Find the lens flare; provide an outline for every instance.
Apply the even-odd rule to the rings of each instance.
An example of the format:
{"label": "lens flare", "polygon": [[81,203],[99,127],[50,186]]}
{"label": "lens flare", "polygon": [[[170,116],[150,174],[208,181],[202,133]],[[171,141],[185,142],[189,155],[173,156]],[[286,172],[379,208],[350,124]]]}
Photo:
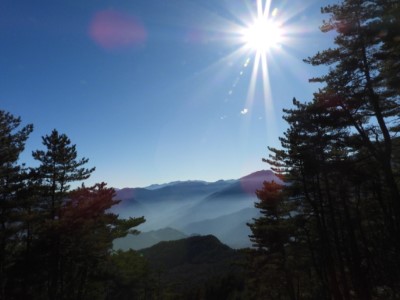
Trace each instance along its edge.
{"label": "lens flare", "polygon": [[111,50],[134,47],[143,44],[146,38],[146,31],[144,27],[135,17],[118,11],[110,10],[106,10],[104,11],[100,11],[95,14],[90,24],[89,31],[90,37],[100,46],[105,49]]}

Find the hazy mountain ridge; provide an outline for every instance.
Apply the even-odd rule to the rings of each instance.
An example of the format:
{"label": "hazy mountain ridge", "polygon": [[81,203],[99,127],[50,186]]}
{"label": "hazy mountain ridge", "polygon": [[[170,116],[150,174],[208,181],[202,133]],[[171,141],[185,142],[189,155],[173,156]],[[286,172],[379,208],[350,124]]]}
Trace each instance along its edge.
{"label": "hazy mountain ridge", "polygon": [[195,232],[201,235],[206,235],[212,233],[219,239],[234,248],[243,248],[250,245],[247,237],[251,234],[251,230],[246,224],[254,218],[259,216],[259,210],[255,208],[245,208],[234,213],[211,219],[206,219],[202,221],[195,222],[187,224],[183,229],[183,233],[189,234]]}
{"label": "hazy mountain ridge", "polygon": [[226,198],[238,196],[238,195],[243,196],[243,194],[247,194],[252,197],[255,197],[255,191],[261,188],[264,181],[274,181],[279,183],[283,183],[282,180],[277,177],[272,171],[268,171],[262,170],[263,171],[258,171],[243,177],[236,181],[231,184],[225,188],[209,196],[208,199],[221,198]]}
{"label": "hazy mountain ridge", "polygon": [[[144,232],[170,227],[189,235],[194,234],[212,234],[216,236],[223,242],[234,248],[246,247],[251,245],[248,236],[250,232],[246,224],[259,215],[253,204],[257,199],[255,194],[256,190],[261,188],[264,181],[275,181],[281,183],[281,181],[272,171],[262,170],[248,175],[236,180],[221,180],[214,182],[196,181],[177,181],[166,184],[155,189],[151,185],[151,189],[141,188],[126,188],[116,191],[116,199],[120,199],[121,203],[112,209],[123,218],[145,216],[146,222],[138,229]],[[161,240],[168,240],[167,237],[161,237]]]}
{"label": "hazy mountain ridge", "polygon": [[186,234],[175,229],[167,227],[162,229],[154,230],[147,232],[142,232],[138,235],[134,235],[130,234],[123,238],[119,238],[113,241],[113,248],[116,250],[123,250],[125,251],[131,249],[138,250],[150,247],[163,241],[170,241],[182,239],[188,237]]}
{"label": "hazy mountain ridge", "polygon": [[219,180],[215,182],[209,182],[201,180],[195,180],[179,181],[175,181],[167,183],[161,184],[153,184],[144,188],[148,190],[154,190],[170,186],[173,186],[178,185],[184,183],[198,183],[211,184],[221,182],[233,182],[237,180],[231,179],[229,180]]}

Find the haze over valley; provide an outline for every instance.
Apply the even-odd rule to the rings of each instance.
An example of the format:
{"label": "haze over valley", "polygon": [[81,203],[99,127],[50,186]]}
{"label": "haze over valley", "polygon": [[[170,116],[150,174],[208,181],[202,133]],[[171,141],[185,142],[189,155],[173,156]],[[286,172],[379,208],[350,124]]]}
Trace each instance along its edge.
{"label": "haze over valley", "polygon": [[215,182],[195,181],[180,181],[159,185],[154,185],[144,188],[126,188],[117,190],[115,198],[122,201],[112,209],[122,218],[145,216],[146,222],[137,228],[142,232],[139,236],[130,235],[114,241],[114,249],[139,249],[151,246],[160,241],[179,239],[191,235],[214,235],[224,243],[233,248],[242,248],[251,246],[249,236],[251,232],[246,223],[259,216],[259,210],[254,207],[254,203],[257,199],[255,191],[262,188],[264,181],[283,183],[272,171],[262,170],[234,180],[220,180]]}

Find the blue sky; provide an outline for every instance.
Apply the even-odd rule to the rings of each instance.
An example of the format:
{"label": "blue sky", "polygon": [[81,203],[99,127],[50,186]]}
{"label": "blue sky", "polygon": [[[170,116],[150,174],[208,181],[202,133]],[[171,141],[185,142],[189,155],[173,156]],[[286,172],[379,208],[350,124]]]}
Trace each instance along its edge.
{"label": "blue sky", "polygon": [[40,137],[51,132],[53,128],[68,135],[77,146],[79,155],[90,158],[89,166],[96,166],[96,171],[88,183],[104,181],[115,187],[133,187],[178,180],[197,179],[213,181],[220,179],[238,178],[254,171],[269,168],[260,160],[268,155],[267,146],[279,146],[278,137],[286,129],[281,110],[291,106],[293,96],[303,100],[310,100],[317,86],[308,83],[308,79],[322,72],[305,64],[301,60],[330,45],[332,36],[320,33],[318,27],[324,17],[320,13],[320,8],[326,1],[302,1],[298,0],[272,1],[271,8],[278,12],[274,19],[280,23],[284,38],[279,48],[270,50],[267,54],[270,92],[269,99],[264,98],[261,72],[257,73],[254,97],[248,96],[255,54],[253,50],[232,53],[244,45],[236,30],[249,22],[256,9],[256,0],[136,0],[112,1],[94,0],[76,1],[40,0],[1,0],[0,5],[0,104],[0,108],[22,117],[23,123],[33,123],[35,127],[21,160],[32,166],[31,151],[42,148]]}

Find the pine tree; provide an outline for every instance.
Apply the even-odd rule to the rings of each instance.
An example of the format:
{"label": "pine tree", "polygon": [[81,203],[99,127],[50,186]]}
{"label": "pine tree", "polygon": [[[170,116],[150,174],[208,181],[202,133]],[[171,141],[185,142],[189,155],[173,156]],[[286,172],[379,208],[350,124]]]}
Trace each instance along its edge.
{"label": "pine tree", "polygon": [[16,253],[19,242],[21,229],[19,219],[19,212],[16,196],[23,186],[22,183],[25,176],[24,166],[19,164],[18,160],[20,155],[24,149],[26,140],[33,129],[33,125],[27,125],[21,128],[21,119],[7,112],[0,110],[0,298],[5,299],[5,292],[6,286],[10,278],[8,272],[10,268],[12,268],[16,258]]}
{"label": "pine tree", "polygon": [[400,228],[400,196],[399,187],[392,168],[393,150],[393,138],[399,130],[400,114],[400,92],[395,86],[398,81],[399,67],[396,60],[399,56],[399,49],[396,40],[400,33],[396,26],[399,22],[399,4],[395,1],[387,0],[377,1],[355,0],[345,0],[342,4],[331,5],[323,8],[321,12],[330,14],[330,19],[321,26],[322,31],[336,31],[337,35],[334,41],[336,47],[319,52],[305,61],[313,65],[327,65],[332,66],[327,74],[309,81],[325,83],[324,87],[315,94],[316,101],[328,108],[341,111],[347,122],[347,126],[356,131],[353,139],[358,141],[358,146],[366,149],[378,163],[381,171],[385,178],[385,184],[391,199],[391,205],[394,211],[394,221],[397,232]]}
{"label": "pine tree", "polygon": [[32,153],[33,159],[40,161],[40,166],[34,172],[40,182],[42,189],[42,195],[47,198],[48,202],[46,205],[52,219],[58,218],[59,208],[67,192],[70,188],[70,183],[88,179],[90,175],[96,168],[87,169],[82,166],[88,163],[88,158],[77,159],[76,145],[71,144],[70,139],[64,134],[60,134],[54,129],[51,134],[42,137],[42,144],[46,147],[46,151],[42,150],[37,150]]}
{"label": "pine tree", "polygon": [[59,226],[57,230],[60,240],[60,278],[60,298],[73,300],[86,299],[95,299],[107,293],[107,272],[103,270],[109,263],[113,239],[125,236],[129,233],[133,234],[138,233],[134,228],[144,222],[144,218],[131,218],[127,220],[118,219],[118,215],[111,213],[109,209],[120,202],[114,199],[115,191],[103,183],[88,187],[81,187],[71,192],[61,208]]}
{"label": "pine tree", "polygon": [[250,239],[258,249],[254,253],[253,264],[257,271],[258,275],[254,284],[254,298],[258,299],[262,297],[270,299],[288,299],[295,300],[296,296],[294,284],[293,271],[290,267],[290,251],[289,247],[294,231],[294,224],[291,219],[291,213],[293,208],[286,199],[282,191],[283,186],[274,182],[265,182],[263,188],[256,193],[260,201],[256,203],[256,207],[260,209],[262,216],[249,225],[252,232]]}
{"label": "pine tree", "polygon": [[32,170],[37,182],[39,201],[36,205],[36,211],[41,217],[41,221],[37,227],[39,244],[36,248],[37,251],[40,246],[44,250],[42,254],[36,257],[41,257],[47,273],[46,277],[47,287],[42,288],[47,289],[49,299],[60,299],[60,292],[62,288],[61,249],[61,238],[59,234],[61,210],[66,201],[68,192],[70,188],[70,183],[81,181],[88,178],[95,168],[88,169],[83,167],[88,161],[86,158],[78,159],[76,147],[65,134],[59,134],[57,130],[53,130],[50,135],[42,136],[42,142],[47,150],[37,150],[32,153],[33,158],[41,163],[38,168]]}

